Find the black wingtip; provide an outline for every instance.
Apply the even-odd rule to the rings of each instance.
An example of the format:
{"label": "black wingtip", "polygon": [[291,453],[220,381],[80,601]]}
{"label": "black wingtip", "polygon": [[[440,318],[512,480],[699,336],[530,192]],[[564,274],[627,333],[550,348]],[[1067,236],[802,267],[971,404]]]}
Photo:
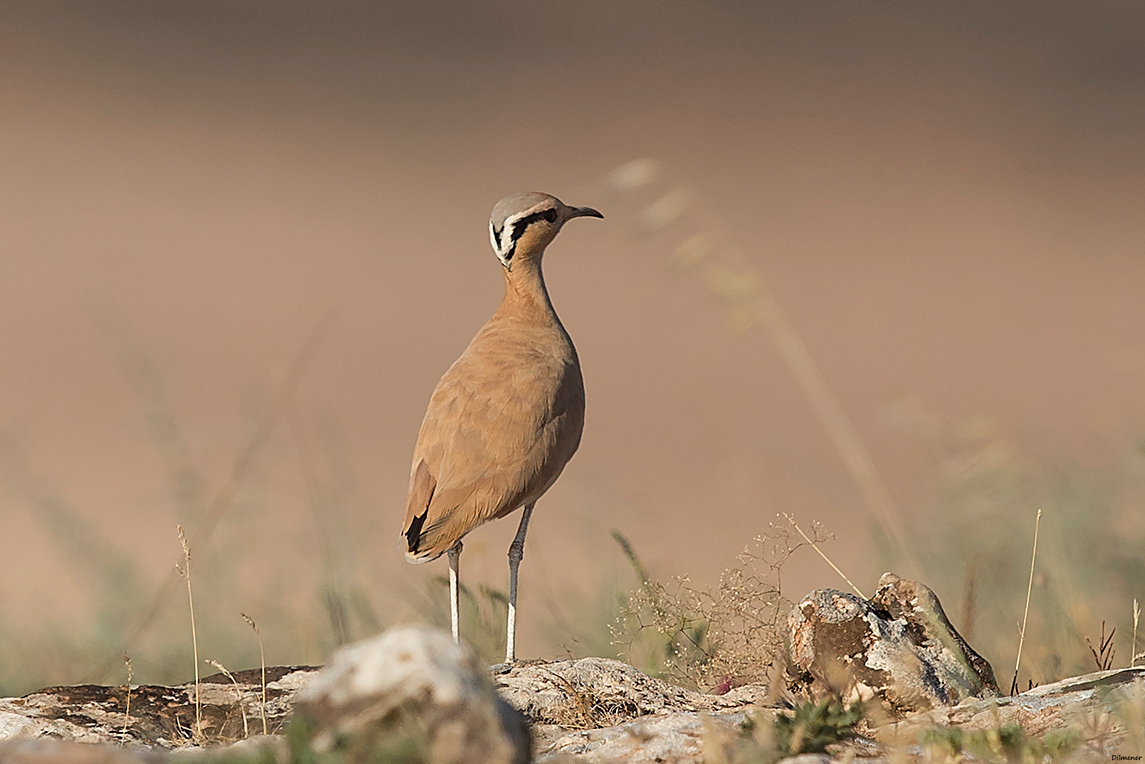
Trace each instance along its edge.
{"label": "black wingtip", "polygon": [[414,517],[404,534],[407,541],[408,552],[415,555],[418,551],[421,531],[427,518],[428,510]]}

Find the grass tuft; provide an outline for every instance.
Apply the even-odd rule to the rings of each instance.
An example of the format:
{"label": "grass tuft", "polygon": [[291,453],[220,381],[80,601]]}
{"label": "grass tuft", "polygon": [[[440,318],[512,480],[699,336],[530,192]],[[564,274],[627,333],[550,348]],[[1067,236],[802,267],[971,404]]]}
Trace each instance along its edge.
{"label": "grass tuft", "polygon": [[1021,764],[1037,762],[1054,762],[1067,760],[1082,742],[1082,733],[1074,729],[1057,729],[1048,731],[1042,739],[1030,737],[1019,724],[1013,723],[986,730],[965,730],[955,727],[940,727],[919,732],[918,743],[924,750],[926,760],[956,763],[973,760],[995,764]]}
{"label": "grass tuft", "polygon": [[785,756],[793,756],[805,753],[824,753],[829,745],[849,739],[856,735],[855,727],[864,718],[865,706],[860,700],[846,707],[840,698],[830,697],[817,702],[812,701],[798,705],[790,715],[780,713],[775,719],[775,743],[780,753]]}

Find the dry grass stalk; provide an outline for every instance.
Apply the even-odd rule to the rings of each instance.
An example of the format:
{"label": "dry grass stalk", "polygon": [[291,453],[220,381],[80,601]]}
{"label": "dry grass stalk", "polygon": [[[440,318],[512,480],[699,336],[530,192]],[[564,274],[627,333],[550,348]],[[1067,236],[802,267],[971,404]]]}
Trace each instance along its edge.
{"label": "dry grass stalk", "polygon": [[190,547],[183,528],[181,524],[177,526],[177,531],[184,555],[184,563],[181,567],[177,562],[176,569],[186,580],[189,604],[193,650],[195,686],[195,728],[192,736],[197,742],[202,736],[199,660],[197,646],[197,636],[194,612],[190,564],[191,558]]}
{"label": "dry grass stalk", "polygon": [[122,659],[126,667],[127,675],[126,696],[124,725],[121,734],[121,742],[126,742],[130,720],[130,712],[131,690],[133,675],[133,670],[130,657],[125,651],[122,655]]}
{"label": "dry grass stalk", "polygon": [[858,588],[833,562],[819,547],[817,542],[808,537],[795,521],[792,515],[785,513],[783,515],[791,525],[800,535],[819,555],[855,592],[861,598],[866,600],[866,597]]}
{"label": "dry grass stalk", "polygon": [[240,613],[241,617],[245,620],[252,629],[256,635],[260,650],[261,688],[261,693],[260,712],[263,730],[264,735],[268,734],[268,729],[266,713],[266,666],[264,648],[259,629],[253,619],[245,613]]}
{"label": "dry grass stalk", "polygon": [[235,677],[219,662],[212,659],[209,659],[205,662],[219,670],[232,681],[235,689],[237,698],[236,703],[239,708],[243,724],[244,739],[249,737],[249,730],[244,706],[243,705],[243,693]]}
{"label": "dry grass stalk", "polygon": [[1131,658],[1130,667],[1135,667],[1138,656],[1136,650],[1136,643],[1138,626],[1140,611],[1138,600],[1134,597],[1133,604],[1133,633],[1131,649]]}
{"label": "dry grass stalk", "polygon": [[1017,684],[1022,652],[1028,619],[1028,614],[1033,584],[1039,528],[1042,511],[1039,507],[1036,517],[1034,538],[1029,580],[1022,624],[1019,635],[1019,643],[1015,668],[1011,685],[1010,694],[1013,695],[1017,693]]}

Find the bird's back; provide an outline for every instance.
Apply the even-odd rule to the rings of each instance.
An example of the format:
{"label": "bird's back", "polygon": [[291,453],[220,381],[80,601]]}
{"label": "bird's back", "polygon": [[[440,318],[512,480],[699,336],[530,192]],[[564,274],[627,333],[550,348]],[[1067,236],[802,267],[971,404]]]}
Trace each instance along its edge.
{"label": "bird's back", "polygon": [[409,560],[419,562],[438,558],[471,529],[536,500],[552,485],[579,445],[584,417],[584,391],[578,359],[571,341],[549,304],[518,303],[508,298],[442,378],[433,392],[415,447],[404,527]]}

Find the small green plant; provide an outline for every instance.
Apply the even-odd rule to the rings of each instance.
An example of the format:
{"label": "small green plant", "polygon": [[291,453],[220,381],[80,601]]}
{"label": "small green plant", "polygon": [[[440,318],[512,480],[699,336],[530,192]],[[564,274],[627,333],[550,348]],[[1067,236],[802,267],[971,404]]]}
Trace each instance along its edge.
{"label": "small green plant", "polygon": [[[432,760],[425,736],[415,729],[379,729],[337,739],[330,745],[317,750],[314,744],[315,729],[304,720],[294,720],[286,727],[286,734],[290,764],[427,764]],[[240,764],[236,761],[229,764]]]}
{"label": "small green plant", "polygon": [[1082,733],[1073,729],[1063,729],[1051,730],[1041,739],[1029,737],[1019,724],[1013,723],[986,730],[966,731],[956,727],[940,727],[920,732],[917,740],[931,759],[956,764],[967,759],[967,753],[978,761],[1001,764],[1032,764],[1049,761],[1053,762],[1065,760],[1082,742]]}
{"label": "small green plant", "polygon": [[780,714],[774,720],[774,742],[779,752],[786,757],[805,753],[825,752],[829,745],[852,738],[856,735],[855,727],[864,716],[865,706],[860,700],[846,706],[839,697],[829,697],[819,701],[809,701],[796,706],[790,715]]}

